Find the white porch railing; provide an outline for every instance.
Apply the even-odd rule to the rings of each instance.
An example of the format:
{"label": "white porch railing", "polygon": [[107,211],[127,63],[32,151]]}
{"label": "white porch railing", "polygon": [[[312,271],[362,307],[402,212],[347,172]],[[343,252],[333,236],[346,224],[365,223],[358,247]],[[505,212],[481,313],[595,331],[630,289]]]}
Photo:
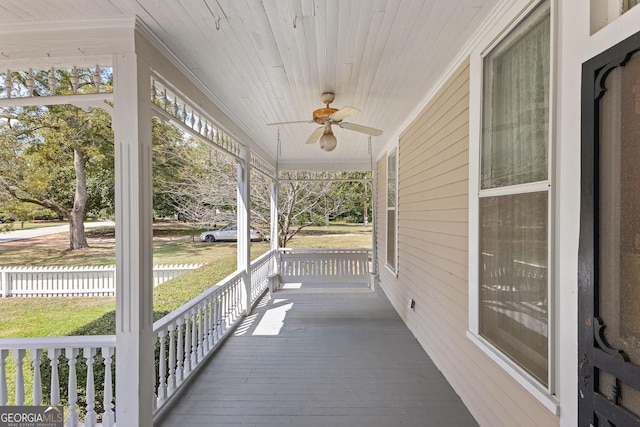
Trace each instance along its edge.
{"label": "white porch railing", "polygon": [[211,351],[225,336],[242,314],[242,287],[241,274],[236,272],[215,286],[170,314],[154,323],[154,330],[156,346],[156,375],[157,383],[155,409],[160,410]]}
{"label": "white porch railing", "polygon": [[272,265],[273,256],[272,252],[267,252],[255,260],[251,264],[251,304],[253,306],[268,287]]}
{"label": "white porch railing", "polygon": [[[94,296],[108,296],[115,295],[116,284],[115,279],[115,266],[59,267],[0,267],[0,282],[3,298],[10,297]],[[188,271],[199,268],[203,264],[178,264],[174,265],[157,265],[153,267],[154,287],[179,276]]]}
{"label": "white porch railing", "polygon": [[289,282],[299,282],[316,283],[327,282],[350,283],[369,283],[369,256],[371,249],[321,249],[299,248],[280,248],[279,253],[279,281],[284,283]]}
{"label": "white porch railing", "polygon": [[[97,418],[101,418],[103,427],[115,426],[115,416],[111,408],[114,397],[114,375],[115,335],[107,336],[45,337],[37,338],[0,339],[0,406],[8,404],[10,391],[14,398],[11,403],[16,405],[31,404],[35,405],[64,403],[68,406],[65,427],[95,427]],[[156,392],[154,403],[154,414],[158,413],[171,399],[185,382],[223,340],[241,319],[244,311],[242,273],[236,272],[173,312],[154,323]],[[268,252],[251,263],[250,305],[255,305],[268,286],[269,268],[273,253]],[[31,381],[25,381],[24,365],[29,362],[32,370]],[[60,396],[60,384],[63,379],[68,382],[67,393]],[[7,382],[10,374],[16,386],[9,390]],[[99,402],[104,409],[103,414],[96,414],[96,406]],[[43,383],[50,392],[50,396],[42,396]],[[32,391],[25,390],[25,384],[33,383]],[[12,366],[7,366],[7,360],[13,360]]]}
{"label": "white porch railing", "polygon": [[[14,362],[15,376],[14,405],[41,405],[45,402],[51,405],[57,405],[64,401],[68,407],[65,426],[78,426],[80,417],[78,390],[85,390],[82,400],[86,402],[86,412],[84,416],[84,427],[92,427],[96,425],[98,416],[95,411],[97,390],[101,391],[104,414],[100,416],[104,427],[114,426],[114,414],[111,408],[114,390],[112,372],[114,367],[112,360],[115,350],[115,335],[105,336],[52,337],[8,339],[0,339],[0,406],[7,405],[8,396],[6,360],[10,353]],[[31,377],[32,389],[30,393],[30,401],[26,401],[24,368],[25,360],[30,362],[32,373]],[[60,390],[61,370],[66,371],[67,393],[61,399]],[[96,388],[94,371],[104,371],[101,382]],[[43,398],[43,372],[47,379],[46,385],[49,392],[48,398]],[[78,361],[87,366],[82,371],[81,380],[78,384]]]}
{"label": "white porch railing", "polygon": [[[242,297],[243,289],[241,272],[237,272],[224,279],[215,286],[168,315],[153,324],[156,343],[156,372],[157,384],[155,408],[156,412],[162,409],[193,371],[205,360],[207,356],[227,335],[241,318],[244,310]],[[251,275],[250,300],[252,307],[268,287],[268,268],[273,252],[267,252],[251,263]]]}

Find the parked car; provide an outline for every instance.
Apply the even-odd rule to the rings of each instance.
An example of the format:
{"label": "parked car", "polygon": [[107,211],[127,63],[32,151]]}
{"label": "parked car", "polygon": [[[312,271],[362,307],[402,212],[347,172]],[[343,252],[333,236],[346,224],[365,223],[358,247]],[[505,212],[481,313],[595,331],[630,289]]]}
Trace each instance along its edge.
{"label": "parked car", "polygon": [[[229,226],[204,232],[199,235],[199,240],[203,242],[228,241],[237,241],[237,226]],[[263,240],[263,235],[258,231],[254,229],[250,229],[250,235],[251,241],[259,241]]]}

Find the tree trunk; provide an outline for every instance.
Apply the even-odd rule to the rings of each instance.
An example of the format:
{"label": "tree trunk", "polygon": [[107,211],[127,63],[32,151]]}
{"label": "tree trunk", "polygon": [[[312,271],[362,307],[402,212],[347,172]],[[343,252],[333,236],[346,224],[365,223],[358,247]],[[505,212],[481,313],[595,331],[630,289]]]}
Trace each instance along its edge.
{"label": "tree trunk", "polygon": [[69,213],[70,239],[70,249],[88,248],[88,244],[86,239],[84,227],[84,213],[87,201],[86,178],[85,170],[86,160],[84,153],[79,148],[74,149],[74,166],[76,178],[76,187],[73,207]]}

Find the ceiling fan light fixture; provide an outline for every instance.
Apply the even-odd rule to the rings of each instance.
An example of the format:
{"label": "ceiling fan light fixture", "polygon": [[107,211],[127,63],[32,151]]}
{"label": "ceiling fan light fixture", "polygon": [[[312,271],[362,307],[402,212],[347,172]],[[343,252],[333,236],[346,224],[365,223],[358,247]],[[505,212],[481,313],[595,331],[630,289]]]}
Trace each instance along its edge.
{"label": "ceiling fan light fixture", "polygon": [[325,151],[329,152],[335,149],[337,145],[337,140],[333,133],[331,129],[325,129],[319,141],[320,148]]}

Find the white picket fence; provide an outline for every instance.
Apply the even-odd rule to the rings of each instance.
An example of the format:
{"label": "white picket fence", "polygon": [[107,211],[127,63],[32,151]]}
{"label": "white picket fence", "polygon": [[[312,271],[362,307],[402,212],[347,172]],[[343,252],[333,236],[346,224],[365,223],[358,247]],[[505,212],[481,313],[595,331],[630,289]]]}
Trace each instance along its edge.
{"label": "white picket fence", "polygon": [[[115,296],[116,284],[115,266],[59,267],[0,267],[0,284],[3,298],[10,297],[42,297],[65,296]],[[154,287],[179,276],[188,271],[199,268],[203,264],[177,264],[175,265],[158,265],[153,267],[153,275]]]}

